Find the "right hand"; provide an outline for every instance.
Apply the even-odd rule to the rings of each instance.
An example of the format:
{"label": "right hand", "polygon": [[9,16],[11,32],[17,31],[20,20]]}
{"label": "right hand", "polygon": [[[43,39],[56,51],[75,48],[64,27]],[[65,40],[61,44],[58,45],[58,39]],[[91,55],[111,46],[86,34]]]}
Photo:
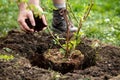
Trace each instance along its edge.
{"label": "right hand", "polygon": [[32,25],[35,26],[35,21],[33,16],[33,12],[30,10],[23,9],[25,10],[20,10],[18,18],[18,22],[20,26],[21,29],[26,32],[34,32],[34,30],[29,28],[29,27],[25,21],[27,19],[29,19]]}
{"label": "right hand", "polygon": [[[23,31],[28,32],[34,32],[34,29],[30,29],[26,22],[24,21],[27,19],[29,19],[33,27],[34,26],[36,25],[35,22],[33,14],[34,13],[30,10],[22,9],[24,10],[20,10],[18,18],[18,21],[20,25],[20,27]],[[44,15],[41,16],[41,17],[44,24],[45,25],[47,25],[47,22]],[[35,6],[41,11],[43,11],[41,7],[39,6]]]}

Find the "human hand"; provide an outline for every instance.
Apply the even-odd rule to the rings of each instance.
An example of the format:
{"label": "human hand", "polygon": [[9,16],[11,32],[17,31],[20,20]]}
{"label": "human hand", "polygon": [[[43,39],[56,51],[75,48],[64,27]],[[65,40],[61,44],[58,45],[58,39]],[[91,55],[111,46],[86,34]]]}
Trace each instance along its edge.
{"label": "human hand", "polygon": [[[22,10],[20,10],[20,12],[19,12],[18,22],[19,22],[21,30],[22,29],[23,31],[26,31],[26,32],[34,32],[34,31],[39,31],[42,30],[43,28],[47,26],[47,23],[44,15],[41,15],[41,19],[39,21],[37,20],[37,22],[36,22],[36,18],[34,17],[34,15],[33,15],[33,11],[30,10],[22,9]],[[42,9],[40,6],[36,6],[38,8],[38,10],[43,11]],[[40,25],[37,24],[37,23],[40,23]],[[26,20],[27,20],[27,23]],[[31,26],[33,26],[31,27]],[[38,19],[38,18],[37,18]],[[35,27],[35,28],[34,28]]]}
{"label": "human hand", "polygon": [[25,21],[27,19],[29,19],[32,25],[35,26],[35,21],[33,16],[33,12],[30,10],[22,9],[24,10],[20,10],[18,18],[18,22],[20,26],[20,28],[24,31],[29,32],[27,31],[32,32],[35,30],[29,28],[29,27]]}

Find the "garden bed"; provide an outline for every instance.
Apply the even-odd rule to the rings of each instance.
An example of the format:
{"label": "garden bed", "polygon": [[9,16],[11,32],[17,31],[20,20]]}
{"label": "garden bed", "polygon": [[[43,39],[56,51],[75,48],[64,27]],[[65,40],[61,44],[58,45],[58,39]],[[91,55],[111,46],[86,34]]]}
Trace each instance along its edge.
{"label": "garden bed", "polygon": [[[100,41],[96,40],[90,40],[86,38],[82,38],[81,41],[81,42],[76,48],[76,50],[80,51],[83,56],[84,54],[84,58],[81,58],[81,56],[73,59],[77,59],[79,61],[70,60],[70,62],[64,61],[66,62],[61,61],[59,60],[64,59],[60,57],[63,55],[60,55],[60,56],[55,53],[60,47],[60,46],[54,43],[53,37],[49,34],[43,32],[35,33],[27,33],[13,30],[9,32],[8,31],[8,35],[4,37],[0,38],[0,53],[6,55],[13,55],[14,57],[14,59],[8,61],[0,60],[0,80],[17,80],[21,79],[28,80],[42,80],[40,79],[47,80],[53,80],[57,79],[64,80],[75,80],[82,79],[101,80],[108,80],[111,78],[118,76],[120,73],[120,48],[115,46],[102,44]],[[91,46],[96,42],[100,45],[96,47]],[[51,52],[47,53],[49,56],[45,57],[46,52],[50,51],[48,50],[52,50]],[[75,64],[73,65],[72,61],[73,62],[78,62],[77,68]],[[50,58],[51,55],[58,58]],[[62,37],[66,37],[62,34],[61,35]],[[60,41],[63,43],[64,43],[64,41]],[[60,64],[58,64],[59,62],[60,61]],[[76,52],[75,52],[76,54],[78,53]]]}

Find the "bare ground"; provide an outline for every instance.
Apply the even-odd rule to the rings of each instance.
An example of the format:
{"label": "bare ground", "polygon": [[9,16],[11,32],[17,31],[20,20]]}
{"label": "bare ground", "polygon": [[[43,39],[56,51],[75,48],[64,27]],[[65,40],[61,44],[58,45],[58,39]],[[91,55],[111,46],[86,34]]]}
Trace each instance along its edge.
{"label": "bare ground", "polygon": [[[100,43],[100,41],[96,40],[90,40],[86,38],[82,38],[81,41],[81,42],[77,47],[76,49],[81,51],[85,56],[84,62],[83,63],[78,69],[74,69],[74,67],[72,71],[67,70],[69,71],[64,70],[64,68],[60,70],[56,70],[49,65],[45,64],[43,59],[45,58],[41,57],[42,54],[49,49],[53,49],[60,48],[59,45],[55,44],[54,43],[52,36],[43,32],[35,33],[27,33],[11,30],[13,31],[8,32],[8,35],[4,37],[0,38],[0,54],[4,54],[10,56],[8,55],[13,55],[14,57],[14,59],[8,61],[2,60],[0,58],[0,80],[110,80],[108,79],[115,80],[120,80],[120,78],[113,78],[120,75],[120,47],[116,47],[111,45],[108,45]],[[95,42],[99,43],[99,47],[93,48],[92,46]],[[9,49],[11,50],[7,50],[7,48]],[[63,42],[64,44],[64,41],[60,41]]]}

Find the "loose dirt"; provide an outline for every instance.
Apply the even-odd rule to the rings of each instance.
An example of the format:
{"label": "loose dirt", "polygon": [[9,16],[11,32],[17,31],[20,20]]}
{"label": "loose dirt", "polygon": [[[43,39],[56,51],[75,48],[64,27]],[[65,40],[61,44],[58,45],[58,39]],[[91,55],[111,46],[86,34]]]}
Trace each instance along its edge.
{"label": "loose dirt", "polygon": [[[7,33],[9,34],[5,36],[0,38],[0,54],[3,55],[13,55],[14,57],[14,59],[8,60],[0,59],[0,80],[106,80],[113,79],[120,80],[113,77],[115,77],[120,76],[120,47],[116,47],[111,45],[103,44],[100,41],[96,40],[92,40],[85,38],[79,39],[82,41],[81,42],[76,48],[76,50],[78,50],[84,55],[84,59],[81,65],[78,66],[80,67],[74,68],[70,68],[70,70],[63,67],[55,69],[53,66],[54,64],[51,65],[45,62],[44,54],[47,50],[52,49],[59,49],[60,47],[59,45],[55,44],[53,37],[51,35],[44,32],[34,33],[27,33],[13,30]],[[65,37],[63,34],[60,34],[60,36]],[[100,45],[96,47],[95,44],[96,44]],[[64,41],[59,41],[62,43],[64,43]]]}

